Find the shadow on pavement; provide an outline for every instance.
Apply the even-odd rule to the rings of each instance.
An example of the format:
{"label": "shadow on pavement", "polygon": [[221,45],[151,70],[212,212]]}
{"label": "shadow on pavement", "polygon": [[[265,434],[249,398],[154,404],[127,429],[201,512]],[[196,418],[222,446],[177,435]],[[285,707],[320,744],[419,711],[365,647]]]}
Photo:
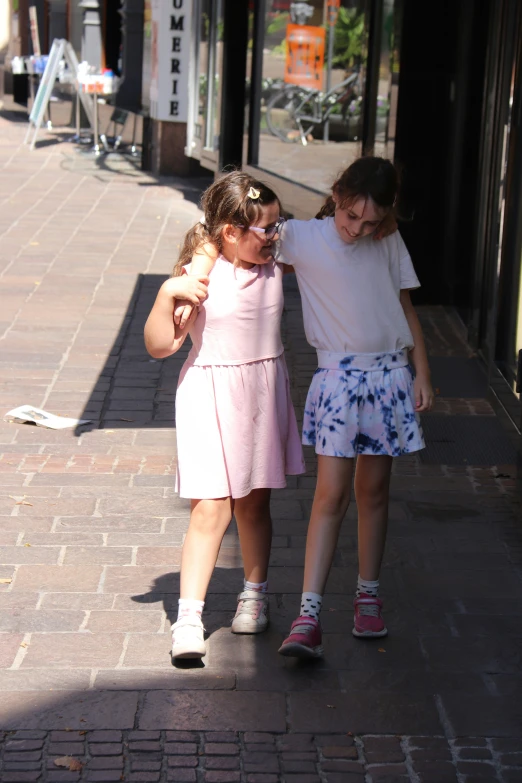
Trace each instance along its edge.
{"label": "shadow on pavement", "polygon": [[94,384],[89,398],[79,418],[93,420],[92,424],[79,427],[73,432],[76,436],[93,429],[104,429],[171,428],[175,426],[174,403],[179,372],[190,348],[190,338],[178,353],[163,360],[157,360],[150,357],[145,348],[143,336],[144,326],[161,284],[167,279],[168,275],[142,274],[138,278],[120,327],[98,379],[106,387],[100,401],[100,383]]}

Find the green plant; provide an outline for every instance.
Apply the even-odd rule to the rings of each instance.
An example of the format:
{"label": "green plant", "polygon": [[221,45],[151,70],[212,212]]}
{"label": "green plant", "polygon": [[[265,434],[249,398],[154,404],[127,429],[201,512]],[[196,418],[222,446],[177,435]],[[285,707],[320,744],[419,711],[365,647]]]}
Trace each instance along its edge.
{"label": "green plant", "polygon": [[337,22],[334,29],[334,44],[333,48],[334,54],[332,62],[332,67],[341,67],[346,70],[360,62],[363,56],[365,39],[364,30],[364,14],[359,12],[354,8],[349,9],[340,7]]}

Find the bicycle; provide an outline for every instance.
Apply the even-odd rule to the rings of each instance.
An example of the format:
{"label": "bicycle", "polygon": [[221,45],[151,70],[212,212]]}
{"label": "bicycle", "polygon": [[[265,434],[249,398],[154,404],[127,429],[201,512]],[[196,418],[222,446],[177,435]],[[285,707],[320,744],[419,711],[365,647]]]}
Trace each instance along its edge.
{"label": "bicycle", "polygon": [[275,136],[287,143],[294,143],[299,141],[306,146],[314,128],[325,123],[328,119],[337,105],[342,104],[341,117],[345,120],[350,102],[358,96],[355,86],[359,78],[359,71],[357,70],[335,87],[326,92],[293,84],[287,84],[279,91],[271,97],[267,104],[266,111],[266,120],[269,131]]}

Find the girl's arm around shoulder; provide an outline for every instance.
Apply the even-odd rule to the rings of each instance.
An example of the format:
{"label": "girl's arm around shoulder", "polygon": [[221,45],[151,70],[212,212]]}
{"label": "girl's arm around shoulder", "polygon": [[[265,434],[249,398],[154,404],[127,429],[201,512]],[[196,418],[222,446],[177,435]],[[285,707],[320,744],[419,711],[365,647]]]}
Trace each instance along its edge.
{"label": "girl's arm around shoulder", "polygon": [[183,276],[169,279],[161,286],[144,328],[144,337],[146,349],[151,356],[157,359],[166,358],[180,349],[187,335],[190,327],[197,313],[194,307],[193,315],[182,329],[174,323],[174,308],[177,300],[182,298],[197,305],[206,298],[208,277]]}
{"label": "girl's arm around shoulder", "polygon": [[434,394],[431,382],[431,376],[423,334],[421,325],[414,307],[411,301],[410,292],[406,289],[400,290],[400,301],[404,311],[414,342],[414,348],[409,352],[414,366],[415,372],[414,392],[415,396],[415,409],[419,412],[430,410],[434,401]]}
{"label": "girl's arm around shoulder", "polygon": [[[190,269],[190,276],[197,276],[202,275],[206,277],[209,275],[214,266],[218,256],[218,251],[212,243],[208,242],[196,251],[192,258]],[[192,304],[186,301],[181,300],[176,303],[174,314],[174,323],[183,329],[187,323],[192,314],[194,309]]]}

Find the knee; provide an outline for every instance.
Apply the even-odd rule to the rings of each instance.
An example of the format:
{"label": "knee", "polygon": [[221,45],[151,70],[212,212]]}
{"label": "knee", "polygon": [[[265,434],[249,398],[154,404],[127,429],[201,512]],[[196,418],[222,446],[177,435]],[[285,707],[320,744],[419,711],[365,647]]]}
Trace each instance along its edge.
{"label": "knee", "polygon": [[231,520],[231,515],[228,509],[221,507],[221,504],[205,503],[204,505],[200,504],[193,509],[190,520],[190,528],[195,532],[202,534],[211,536],[224,534]]}
{"label": "knee", "polygon": [[356,502],[359,507],[363,506],[366,508],[380,508],[388,504],[388,486],[386,482],[373,482],[371,483],[364,483],[356,487]]}
{"label": "knee", "polygon": [[350,500],[350,488],[335,489],[333,488],[325,487],[317,490],[314,500],[314,505],[322,516],[327,516],[336,517],[345,513],[348,507]]}

